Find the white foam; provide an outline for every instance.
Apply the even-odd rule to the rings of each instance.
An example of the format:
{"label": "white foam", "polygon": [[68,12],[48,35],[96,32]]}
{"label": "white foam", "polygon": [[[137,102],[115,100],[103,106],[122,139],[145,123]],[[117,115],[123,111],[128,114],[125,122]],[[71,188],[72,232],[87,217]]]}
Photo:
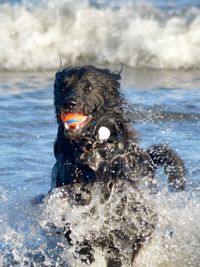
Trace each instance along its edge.
{"label": "white foam", "polygon": [[[200,204],[198,194],[189,194],[188,192],[170,193],[166,190],[164,190],[156,195],[146,196],[148,203],[155,205],[155,208],[158,215],[158,221],[154,232],[150,241],[146,243],[139,253],[134,266],[139,267],[156,267],[160,266],[167,267],[195,267],[199,266],[200,254],[200,230],[199,223],[200,217],[199,212]],[[96,234],[104,223],[105,219],[113,215],[111,209],[109,214],[105,212],[105,205],[100,203],[99,195],[97,191],[94,194],[95,197],[92,201],[92,205],[95,205],[97,209],[94,213],[99,215],[98,217],[89,215],[90,206],[86,207],[70,206],[70,201],[66,201],[66,199],[60,199],[59,196],[53,195],[51,197],[48,201],[41,223],[44,227],[50,221],[56,225],[62,227],[68,220],[75,231],[73,238],[80,240],[83,236],[86,237],[92,228]],[[96,255],[95,267],[99,266],[106,266],[102,261],[102,254],[99,251],[99,255]],[[70,251],[68,251],[69,261],[74,262],[75,266],[83,266],[80,262],[70,258]],[[118,198],[113,195],[114,202],[112,208],[113,208]],[[125,190],[124,194],[130,194],[129,190]],[[124,267],[129,266],[124,263]]]}
{"label": "white foam", "polygon": [[200,256],[200,229],[197,223],[200,219],[199,210],[200,206],[199,199],[195,194],[192,196],[185,192],[175,194],[171,194],[163,190],[156,198],[158,215],[159,220],[153,237],[150,243],[145,246],[140,252],[136,261],[136,267],[153,267],[157,266],[170,267],[195,267],[199,266]]}
{"label": "white foam", "polygon": [[196,8],[190,8],[186,11],[182,12],[167,13],[148,5],[127,5],[114,9],[108,6],[103,8],[98,8],[90,5],[86,2],[58,1],[49,0],[42,4],[32,4],[30,8],[30,1],[28,8],[26,1],[21,5],[0,4],[0,30],[1,34],[0,51],[0,69],[17,70],[58,69],[59,65],[58,50],[62,57],[63,64],[66,65],[77,63],[81,61],[86,63],[89,62],[119,64],[124,63],[132,67],[144,67],[161,69],[200,68],[200,11]]}

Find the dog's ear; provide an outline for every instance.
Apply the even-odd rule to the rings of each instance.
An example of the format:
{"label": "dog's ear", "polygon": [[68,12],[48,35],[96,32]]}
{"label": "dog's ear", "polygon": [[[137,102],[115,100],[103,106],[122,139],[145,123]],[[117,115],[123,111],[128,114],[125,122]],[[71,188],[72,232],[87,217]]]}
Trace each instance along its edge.
{"label": "dog's ear", "polygon": [[59,71],[55,74],[54,89],[54,102],[56,107],[58,106],[61,96],[61,92],[64,86],[65,84],[66,86],[67,81],[67,77],[68,77],[70,73],[69,74],[71,67],[72,66],[70,66],[66,68],[60,71]]}
{"label": "dog's ear", "polygon": [[62,86],[64,78],[64,74],[63,71],[58,71],[55,76],[54,88],[54,92],[55,90],[59,90]]}
{"label": "dog's ear", "polygon": [[73,68],[70,66],[68,67],[58,71],[55,75],[54,90],[58,90],[62,89],[63,85],[65,84],[68,76],[70,76],[70,70]]}
{"label": "dog's ear", "polygon": [[60,71],[62,72],[58,71],[55,76],[54,87],[54,103],[56,110],[56,114],[58,113],[58,109],[59,103],[61,96],[61,92],[60,92],[62,87],[63,81],[64,76],[62,71]]}

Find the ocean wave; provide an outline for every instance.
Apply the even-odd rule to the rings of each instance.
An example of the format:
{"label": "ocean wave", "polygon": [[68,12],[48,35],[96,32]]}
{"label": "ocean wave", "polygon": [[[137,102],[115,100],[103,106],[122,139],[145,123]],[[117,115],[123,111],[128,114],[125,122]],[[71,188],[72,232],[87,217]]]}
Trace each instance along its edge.
{"label": "ocean wave", "polygon": [[63,65],[76,64],[82,62],[87,63],[91,62],[101,64],[123,64],[137,68],[174,69],[200,69],[200,9],[193,7],[182,10],[167,11],[158,9],[151,5],[142,3],[142,5],[128,3],[117,7],[96,5],[83,1],[59,1],[48,0],[40,3],[25,1],[20,4],[10,4],[8,3],[0,4],[0,30],[1,34],[0,51],[0,70],[35,70],[58,69],[60,64],[59,57],[59,53],[62,60]]}

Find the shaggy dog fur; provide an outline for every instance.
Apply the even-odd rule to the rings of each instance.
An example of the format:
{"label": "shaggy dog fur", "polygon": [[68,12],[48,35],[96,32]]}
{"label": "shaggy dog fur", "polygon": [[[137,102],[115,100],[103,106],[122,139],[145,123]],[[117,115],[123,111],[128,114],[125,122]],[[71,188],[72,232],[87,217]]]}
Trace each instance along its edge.
{"label": "shaggy dog fur", "polygon": [[[176,152],[165,145],[155,145],[145,151],[138,146],[137,135],[130,122],[126,117],[124,110],[126,105],[126,101],[120,92],[120,74],[111,72],[107,69],[100,69],[90,65],[84,66],[70,67],[56,73],[56,77],[54,87],[54,100],[58,126],[57,138],[55,142],[54,151],[56,159],[56,163],[52,172],[52,189],[63,186],[70,197],[75,199],[79,205],[89,205],[92,195],[93,186],[98,184],[101,187],[102,201],[109,201],[114,188],[122,188],[128,186],[139,192],[145,186],[154,187],[155,181],[154,177],[156,169],[159,165],[163,166],[168,178],[169,185],[177,189],[184,189],[185,185],[185,170],[183,162]],[[85,262],[90,263],[95,260],[92,251],[92,246],[98,246],[107,253],[107,266],[122,266],[122,256],[120,252],[125,243],[132,248],[132,252],[130,262],[132,262],[139,249],[147,237],[151,235],[155,222],[155,213],[150,209],[145,201],[140,202],[133,196],[126,216],[124,210],[128,209],[126,196],[122,195],[120,205],[114,212],[116,214],[119,226],[114,233],[108,232],[100,237],[93,236],[93,240],[86,240],[76,245],[75,254],[84,255]],[[78,129],[71,129],[66,127],[60,118],[62,113],[81,113],[88,117],[85,123]],[[125,224],[130,218],[130,214],[140,222],[139,226]],[[100,131],[101,127],[106,127],[109,131],[110,135],[102,139],[100,135]],[[70,235],[71,231],[69,227],[65,234],[70,244],[71,240]],[[144,216],[154,219],[147,221]]]}

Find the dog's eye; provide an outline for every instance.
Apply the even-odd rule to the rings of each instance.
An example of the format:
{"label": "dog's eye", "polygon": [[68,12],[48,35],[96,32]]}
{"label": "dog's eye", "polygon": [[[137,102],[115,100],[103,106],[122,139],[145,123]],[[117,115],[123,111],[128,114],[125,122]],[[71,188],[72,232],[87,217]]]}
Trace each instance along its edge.
{"label": "dog's eye", "polygon": [[87,93],[91,91],[92,89],[92,88],[89,82],[86,81],[86,82],[83,87],[84,88],[82,88],[85,93]]}
{"label": "dog's eye", "polygon": [[101,141],[106,140],[110,137],[110,133],[111,134],[109,129],[107,127],[103,126],[99,128],[98,132],[99,138]]}

